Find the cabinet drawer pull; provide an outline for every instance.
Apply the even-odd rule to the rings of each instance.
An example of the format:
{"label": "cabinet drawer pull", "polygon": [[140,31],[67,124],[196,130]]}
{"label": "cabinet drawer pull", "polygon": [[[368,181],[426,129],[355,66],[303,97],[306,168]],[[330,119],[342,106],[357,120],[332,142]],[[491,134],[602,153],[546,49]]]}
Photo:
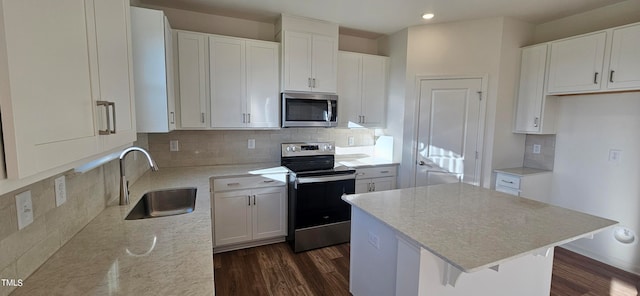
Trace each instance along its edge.
{"label": "cabinet drawer pull", "polygon": [[507,183],[510,184],[514,184],[514,182],[512,181],[501,180],[501,182]]}
{"label": "cabinet drawer pull", "polygon": [[274,180],[265,180],[262,182],[267,183],[272,183],[276,181]]}
{"label": "cabinet drawer pull", "polygon": [[380,171],[380,173],[385,174],[390,172],[387,170],[383,170],[385,171]]}
{"label": "cabinet drawer pull", "polygon": [[615,71],[613,70],[611,70],[610,73],[609,81],[612,83],[614,82],[613,78]]}
{"label": "cabinet drawer pull", "polygon": [[366,174],[364,173],[356,173],[356,176],[363,176]]}
{"label": "cabinet drawer pull", "polygon": [[227,183],[227,186],[237,186],[241,184],[237,182],[232,182],[234,183]]}
{"label": "cabinet drawer pull", "polygon": [[598,83],[598,80],[597,80],[599,73],[597,72],[596,71],[594,75],[594,79],[593,83],[596,84]]}

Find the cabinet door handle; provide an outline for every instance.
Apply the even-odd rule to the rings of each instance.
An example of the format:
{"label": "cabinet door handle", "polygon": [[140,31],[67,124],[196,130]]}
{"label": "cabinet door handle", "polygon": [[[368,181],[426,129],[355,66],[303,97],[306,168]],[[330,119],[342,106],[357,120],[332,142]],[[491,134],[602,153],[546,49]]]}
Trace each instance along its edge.
{"label": "cabinet door handle", "polygon": [[205,121],[205,114],[203,111],[201,114],[201,123],[204,123]]}
{"label": "cabinet door handle", "polygon": [[599,73],[597,72],[595,72],[594,77],[594,79],[593,83],[596,84],[598,83],[598,78],[597,80]]}
{"label": "cabinet door handle", "polygon": [[366,123],[366,116],[364,115],[362,115],[362,122],[363,124]]}
{"label": "cabinet door handle", "polygon": [[535,117],[534,120],[534,127],[538,127],[539,123],[539,117]]}
{"label": "cabinet door handle", "polygon": [[256,195],[253,195],[253,205],[256,205]]}
{"label": "cabinet door handle", "polygon": [[609,82],[613,83],[614,82],[613,77],[615,72],[616,71],[612,70],[610,72]]}
{"label": "cabinet door handle", "polygon": [[376,191],[375,184],[376,183],[372,183],[372,187],[373,189],[371,190],[375,192]]}
{"label": "cabinet door handle", "polygon": [[251,196],[249,195],[247,196],[248,200],[248,206],[251,206]]}
{"label": "cabinet door handle", "polygon": [[367,192],[371,192],[372,191],[372,187],[371,184],[373,183],[368,183],[368,187]]}
{"label": "cabinet door handle", "polygon": [[250,113],[247,113],[247,123],[251,123],[251,120]]}
{"label": "cabinet door handle", "polygon": [[311,88],[312,88],[312,78],[308,78],[308,87]]}
{"label": "cabinet door handle", "polygon": [[[116,132],[116,115],[115,102],[103,101],[96,101],[97,106],[104,106],[105,108],[106,124],[107,125],[105,130],[98,130],[98,134],[101,135],[106,135],[115,134]],[[111,123],[113,119],[113,130],[111,127]],[[110,112],[110,106],[113,112]]]}
{"label": "cabinet door handle", "polygon": [[170,119],[171,117],[170,122],[171,124],[175,124],[175,112],[170,112]]}

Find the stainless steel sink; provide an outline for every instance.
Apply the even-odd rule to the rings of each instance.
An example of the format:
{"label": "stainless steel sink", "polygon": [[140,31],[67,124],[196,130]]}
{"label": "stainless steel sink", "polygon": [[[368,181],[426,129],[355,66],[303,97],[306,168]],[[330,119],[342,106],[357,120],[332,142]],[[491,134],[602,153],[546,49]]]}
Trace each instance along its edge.
{"label": "stainless steel sink", "polygon": [[125,219],[130,220],[152,218],[176,215],[189,213],[193,211],[195,207],[196,194],[197,188],[193,187],[187,188],[177,188],[147,192],[143,196],[129,213]]}

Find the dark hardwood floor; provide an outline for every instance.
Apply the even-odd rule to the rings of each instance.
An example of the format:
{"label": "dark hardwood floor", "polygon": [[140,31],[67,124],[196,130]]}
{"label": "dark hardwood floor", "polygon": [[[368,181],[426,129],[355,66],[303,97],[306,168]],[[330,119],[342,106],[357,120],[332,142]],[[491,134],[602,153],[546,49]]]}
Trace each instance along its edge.
{"label": "dark hardwood floor", "polygon": [[[349,244],[345,244],[294,254],[286,243],[270,245],[218,254],[214,254],[215,281],[216,296],[271,295],[329,295],[333,296],[348,295],[349,263]],[[637,296],[640,289],[640,276],[628,273],[561,248],[556,248],[554,262],[551,292],[549,296]]]}

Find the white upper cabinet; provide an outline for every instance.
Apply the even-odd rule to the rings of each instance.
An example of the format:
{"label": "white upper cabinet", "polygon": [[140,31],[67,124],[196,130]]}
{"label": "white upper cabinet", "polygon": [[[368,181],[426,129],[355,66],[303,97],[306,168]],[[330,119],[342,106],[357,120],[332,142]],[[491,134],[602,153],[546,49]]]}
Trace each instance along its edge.
{"label": "white upper cabinet", "polygon": [[[106,129],[110,129],[107,135],[100,137],[101,150],[105,151],[113,149],[132,142],[136,140],[135,101],[134,103],[133,75],[130,22],[130,10],[129,1],[94,0],[95,24],[97,51],[97,64],[92,69],[92,77],[97,77],[99,87],[93,87],[94,96],[97,101],[109,102],[110,106],[101,106],[97,108],[99,130],[105,130],[105,121],[107,122]],[[100,116],[104,110],[105,117]]]}
{"label": "white upper cabinet", "polygon": [[[7,176],[12,179],[23,178],[46,172],[58,172],[76,161],[86,159],[118,145],[125,145],[135,140],[135,120],[131,90],[130,47],[128,1],[86,1],[82,0],[58,1],[3,1],[1,5],[4,16],[0,40],[0,98]],[[117,133],[103,137],[98,135],[98,129],[106,130],[105,122],[109,119],[109,130]],[[97,101],[110,101],[108,117],[104,107],[97,107]]]}
{"label": "white upper cabinet", "polygon": [[338,84],[339,106],[338,110],[339,114],[338,118],[340,127],[385,127],[387,72],[388,58],[386,57],[363,54],[348,52],[339,52],[338,61]]}
{"label": "white upper cabinet", "polygon": [[162,11],[136,7],[131,7],[131,22],[134,76],[135,88],[136,114],[136,124],[138,132],[149,133],[165,133],[175,129],[176,125],[173,61],[173,44],[170,24]]}
{"label": "white upper cabinet", "polygon": [[245,55],[245,41],[235,38],[215,37],[209,36],[209,61],[211,100],[211,126],[224,128],[227,127],[240,127],[244,125],[247,120],[246,110],[245,67],[246,60]]}
{"label": "white upper cabinet", "polygon": [[599,32],[597,33],[551,42],[550,48],[551,52],[550,57],[550,64],[548,80],[548,93],[553,94],[595,91],[600,90],[602,80],[607,78],[603,73],[603,67],[605,48],[606,32]]}
{"label": "white upper cabinet", "polygon": [[516,110],[514,132],[519,133],[555,133],[555,98],[545,96],[545,73],[548,48],[548,44],[542,44],[522,49],[521,68]]}
{"label": "white upper cabinet", "polygon": [[332,93],[337,93],[337,64],[338,42],[338,24],[291,16],[282,16],[277,26],[281,29],[277,36],[282,40],[283,49],[282,54],[282,91],[298,91]]}
{"label": "white upper cabinet", "polygon": [[320,35],[314,35],[306,33],[292,32],[287,31],[285,34],[285,39],[283,43],[284,49],[283,69],[284,81],[283,89],[286,91],[305,91],[335,93],[337,80],[337,60],[336,56],[337,50],[337,39],[332,37]]}
{"label": "white upper cabinet", "polygon": [[611,49],[611,56],[609,70],[607,80],[607,89],[615,90],[632,89],[636,89],[640,88],[640,24],[613,29],[613,39]]}
{"label": "white upper cabinet", "polygon": [[180,128],[203,128],[207,127],[206,119],[207,99],[207,56],[207,35],[205,34],[182,31],[177,31],[178,78],[180,117]]}
{"label": "white upper cabinet", "polygon": [[246,96],[247,100],[246,111],[249,115],[248,122],[250,127],[255,128],[278,128],[280,123],[280,111],[279,72],[280,62],[279,58],[280,50],[280,44],[272,42],[254,41],[247,41],[246,50]]}
{"label": "white upper cabinet", "polygon": [[211,128],[277,128],[279,124],[279,43],[218,36],[209,36],[210,58],[211,120]]}

